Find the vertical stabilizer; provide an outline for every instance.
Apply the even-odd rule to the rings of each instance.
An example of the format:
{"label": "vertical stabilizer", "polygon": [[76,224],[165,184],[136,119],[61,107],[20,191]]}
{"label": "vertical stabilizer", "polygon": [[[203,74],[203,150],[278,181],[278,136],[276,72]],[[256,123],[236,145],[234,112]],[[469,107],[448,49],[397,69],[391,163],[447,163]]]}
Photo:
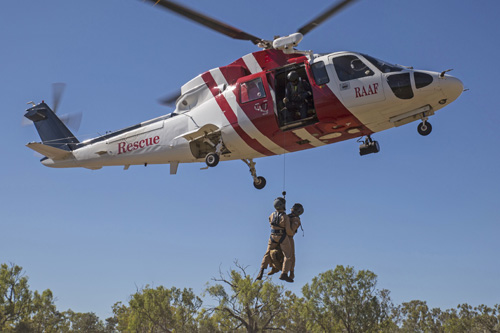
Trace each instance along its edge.
{"label": "vertical stabilizer", "polygon": [[78,140],[50,108],[46,103],[43,102],[28,109],[24,116],[33,122],[38,132],[43,144],[60,149],[71,151],[77,148]]}

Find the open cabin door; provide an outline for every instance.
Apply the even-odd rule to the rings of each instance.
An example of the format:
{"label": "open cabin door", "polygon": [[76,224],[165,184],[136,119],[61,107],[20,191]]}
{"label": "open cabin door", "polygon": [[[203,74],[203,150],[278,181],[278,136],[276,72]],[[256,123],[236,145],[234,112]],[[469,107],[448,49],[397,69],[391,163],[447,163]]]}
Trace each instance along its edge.
{"label": "open cabin door", "polygon": [[238,97],[238,101],[239,107],[236,112],[238,124],[254,139],[258,137],[265,132],[278,130],[274,114],[274,102],[265,73],[261,72],[241,78],[237,82],[237,88],[236,93]]}
{"label": "open cabin door", "polygon": [[[307,63],[301,63],[288,65],[274,70],[268,73],[268,78],[271,83],[276,102],[276,116],[279,127],[282,131],[295,129],[313,124],[318,121],[314,104],[313,90],[311,87],[311,80],[308,74]],[[299,78],[297,84],[293,85],[288,78],[291,72],[295,72]]]}

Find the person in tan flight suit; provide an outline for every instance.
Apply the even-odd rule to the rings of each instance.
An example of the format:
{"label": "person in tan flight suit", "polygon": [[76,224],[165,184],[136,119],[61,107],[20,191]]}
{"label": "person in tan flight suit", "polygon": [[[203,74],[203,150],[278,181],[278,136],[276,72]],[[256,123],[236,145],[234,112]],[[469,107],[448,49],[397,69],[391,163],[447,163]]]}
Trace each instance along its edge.
{"label": "person in tan flight suit", "polygon": [[289,236],[291,248],[292,248],[292,257],[290,271],[289,278],[293,280],[295,276],[294,273],[295,264],[296,260],[295,251],[294,239],[293,237],[297,232],[298,229],[301,225],[300,215],[303,214],[304,210],[303,206],[299,203],[295,203],[291,210],[291,213],[287,216],[289,216],[291,228],[293,232],[292,236]]}
{"label": "person in tan flight suit", "polygon": [[294,234],[290,226],[290,220],[285,211],[286,207],[286,202],[284,198],[278,196],[274,202],[275,211],[270,215],[269,220],[271,227],[271,235],[269,239],[267,249],[262,261],[259,273],[255,280],[261,280],[265,269],[271,264],[271,251],[279,246],[284,257],[283,264],[281,268],[282,272],[279,279],[289,282],[293,282],[293,280],[288,277],[288,273],[291,267],[292,251],[290,243],[290,238],[287,236],[291,236]]}
{"label": "person in tan flight suit", "polygon": [[271,261],[269,265],[272,269],[266,274],[270,276],[280,271],[281,271],[283,265],[284,257],[280,246],[279,246],[274,249],[270,251],[270,253]]}
{"label": "person in tan flight suit", "polygon": [[[292,236],[289,235],[290,244],[292,249],[292,256],[290,269],[289,278],[293,280],[294,278],[295,259],[296,259],[295,253],[295,249],[293,236],[297,233],[298,228],[301,226],[300,215],[303,214],[304,210],[303,206],[299,203],[297,203],[292,207],[291,212],[288,216],[290,220],[290,225],[293,232]],[[267,275],[271,275],[281,270],[283,260],[283,256],[275,249],[271,251],[271,257],[272,261],[270,265],[271,265],[272,269]]]}

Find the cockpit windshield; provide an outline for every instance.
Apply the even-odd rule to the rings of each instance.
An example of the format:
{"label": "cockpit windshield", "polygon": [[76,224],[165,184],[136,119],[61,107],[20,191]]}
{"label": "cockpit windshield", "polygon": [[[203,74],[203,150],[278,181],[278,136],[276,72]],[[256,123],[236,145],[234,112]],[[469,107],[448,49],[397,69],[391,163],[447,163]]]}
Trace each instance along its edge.
{"label": "cockpit windshield", "polygon": [[365,54],[361,54],[375,66],[383,73],[396,72],[402,71],[404,68],[400,66],[391,64]]}

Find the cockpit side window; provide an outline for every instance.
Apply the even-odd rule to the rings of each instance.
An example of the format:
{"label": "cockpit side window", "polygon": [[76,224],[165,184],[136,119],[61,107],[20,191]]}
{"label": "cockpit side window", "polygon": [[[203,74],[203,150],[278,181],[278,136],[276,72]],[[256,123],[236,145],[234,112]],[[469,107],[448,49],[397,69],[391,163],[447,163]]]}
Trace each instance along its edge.
{"label": "cockpit side window", "polygon": [[245,82],[241,84],[240,93],[240,97],[241,103],[251,102],[251,101],[265,97],[266,97],[265,90],[261,78],[258,78]]}
{"label": "cockpit side window", "polygon": [[374,72],[361,60],[357,57],[353,55],[345,55],[341,56],[332,58],[333,64],[340,81],[347,81],[351,80],[374,75]]}
{"label": "cockpit side window", "polygon": [[425,87],[429,85],[433,82],[433,78],[431,75],[424,73],[418,72],[414,72],[414,76],[416,88],[419,89]]}
{"label": "cockpit side window", "polygon": [[389,85],[395,96],[401,99],[411,99],[414,95],[412,90],[410,77],[410,73],[402,73],[398,74],[392,74],[387,77],[387,81]]}
{"label": "cockpit side window", "polygon": [[318,61],[320,62],[313,63],[311,67],[314,78],[317,85],[322,85],[328,83],[330,80],[327,72],[325,67],[325,63],[322,61]]}

